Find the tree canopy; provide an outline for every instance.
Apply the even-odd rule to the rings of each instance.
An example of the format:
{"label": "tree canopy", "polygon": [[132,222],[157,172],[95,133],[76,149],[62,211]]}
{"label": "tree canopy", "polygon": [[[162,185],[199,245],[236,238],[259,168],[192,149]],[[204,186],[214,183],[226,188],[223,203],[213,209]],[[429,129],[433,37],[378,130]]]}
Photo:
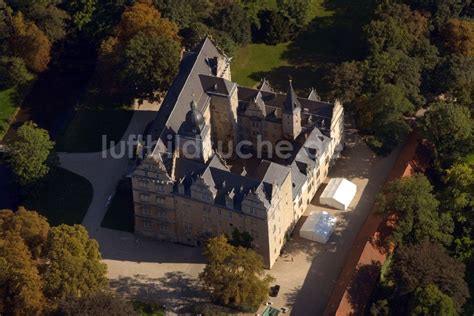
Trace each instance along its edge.
{"label": "tree canopy", "polygon": [[435,145],[437,154],[440,161],[448,164],[469,152],[472,148],[474,121],[471,117],[469,109],[465,107],[456,104],[443,102],[438,102],[433,104],[423,118],[421,123],[421,127],[424,135],[427,139]]}
{"label": "tree canopy", "polygon": [[222,235],[210,239],[205,247],[204,253],[208,260],[207,264],[200,276],[201,280],[214,299],[226,305],[230,304],[243,309],[250,309],[254,308],[264,301],[268,294],[270,284],[274,278],[264,273],[263,262],[262,258],[252,250],[241,247],[235,247],[229,244],[227,238]]}
{"label": "tree canopy", "polygon": [[[89,238],[88,234],[84,227],[79,225],[72,226],[62,225],[55,227],[50,227],[46,219],[35,212],[20,208],[16,212],[5,210],[0,210],[0,314],[15,314],[42,315],[46,312],[51,312],[66,299],[70,302],[69,308],[75,305],[71,302],[80,297],[95,297],[96,293],[107,290],[106,265],[102,264],[97,242]],[[114,305],[115,299],[110,298],[109,303]],[[108,300],[98,298],[97,301],[105,302]]]}
{"label": "tree canopy", "polygon": [[35,123],[29,121],[22,125],[17,131],[15,139],[8,144],[9,152],[9,162],[20,184],[25,185],[31,184],[41,179],[47,175],[52,165],[51,160],[48,160],[55,143],[49,139],[49,135],[47,131],[38,127]]}
{"label": "tree canopy", "polygon": [[443,293],[433,284],[430,284],[425,287],[416,289],[414,297],[413,306],[411,311],[411,315],[438,315],[453,316],[458,315],[453,300],[448,296]]}
{"label": "tree canopy", "polygon": [[361,102],[357,105],[357,109],[359,118],[359,123],[362,128],[374,135],[376,143],[371,143],[375,147],[379,147],[380,150],[384,152],[390,151],[395,146],[408,134],[411,129],[405,119],[404,114],[410,114],[413,110],[413,106],[408,99],[404,96],[403,92],[399,87],[392,85],[384,85],[378,93],[371,97]]}
{"label": "tree canopy", "polygon": [[[400,295],[414,294],[417,289],[424,288],[431,284],[436,286],[442,293],[452,298],[458,312],[464,303],[469,294],[468,288],[464,279],[465,268],[464,264],[449,256],[443,248],[438,244],[427,242],[423,242],[419,244],[399,247],[396,251],[392,260],[390,276],[392,280],[397,293]],[[418,300],[422,299],[427,293],[418,293]]]}
{"label": "tree canopy", "polygon": [[415,175],[415,176],[403,178],[390,182],[384,189],[378,200],[377,206],[380,212],[387,214],[396,214],[398,218],[392,237],[394,242],[398,245],[417,243],[428,240],[448,245],[452,242],[453,222],[449,213],[439,213],[438,210],[439,203],[433,193],[433,188],[426,177],[422,175]]}
{"label": "tree canopy", "polygon": [[[114,35],[105,39],[101,44],[99,61],[104,84],[112,91],[125,90],[122,92],[133,98],[154,100],[157,93],[165,90],[173,80],[177,72],[180,58],[180,40],[176,24],[161,16],[160,12],[149,2],[140,1],[124,10],[119,24],[115,27]],[[119,79],[118,83],[112,82],[108,79],[112,75]]]}

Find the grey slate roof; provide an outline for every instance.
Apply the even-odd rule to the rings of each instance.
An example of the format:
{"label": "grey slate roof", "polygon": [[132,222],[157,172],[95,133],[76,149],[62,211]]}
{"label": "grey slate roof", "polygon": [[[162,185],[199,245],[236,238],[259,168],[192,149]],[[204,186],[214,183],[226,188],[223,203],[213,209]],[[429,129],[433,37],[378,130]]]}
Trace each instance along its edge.
{"label": "grey slate roof", "polygon": [[214,68],[215,56],[222,56],[209,38],[206,38],[196,52],[186,54],[181,62],[179,72],[162,103],[155,120],[151,128],[150,133],[154,139],[160,138],[166,143],[165,139],[168,134],[175,135],[178,131],[181,125],[185,120],[186,113],[188,112],[190,103],[194,93],[198,106],[198,110],[202,111],[204,107],[208,105],[209,97],[204,91],[200,80],[199,75],[213,75]]}
{"label": "grey slate roof", "polygon": [[294,89],[293,88],[291,80],[290,79],[289,85],[288,92],[287,90],[286,98],[283,104],[283,111],[286,113],[293,113],[297,108],[301,108],[301,105],[298,99],[298,97]]}
{"label": "grey slate roof", "polygon": [[210,94],[215,94],[229,96],[233,89],[234,89],[238,86],[236,84],[223,78],[219,77],[200,74],[199,76],[201,84],[202,84],[203,90]]}

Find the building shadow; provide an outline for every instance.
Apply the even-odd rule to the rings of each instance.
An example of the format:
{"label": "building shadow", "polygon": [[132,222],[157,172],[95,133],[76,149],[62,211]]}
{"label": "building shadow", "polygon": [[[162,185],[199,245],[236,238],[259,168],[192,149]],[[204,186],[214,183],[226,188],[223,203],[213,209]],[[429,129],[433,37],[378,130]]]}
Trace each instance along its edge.
{"label": "building shadow", "polygon": [[209,302],[208,296],[203,290],[198,281],[185,273],[181,272],[167,272],[164,277],[158,278],[151,278],[141,275],[135,275],[132,277],[123,277],[116,279],[110,280],[110,287],[122,296],[132,299],[135,299],[146,302],[151,302],[166,306],[166,309],[178,313],[183,313],[190,312],[195,304],[200,304]]}

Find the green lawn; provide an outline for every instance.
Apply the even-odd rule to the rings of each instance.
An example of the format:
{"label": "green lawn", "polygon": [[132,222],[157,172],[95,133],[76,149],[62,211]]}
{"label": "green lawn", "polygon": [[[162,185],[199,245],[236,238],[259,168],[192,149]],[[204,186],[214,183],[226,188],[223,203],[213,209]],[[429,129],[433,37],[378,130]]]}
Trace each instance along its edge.
{"label": "green lawn", "polygon": [[321,17],[331,16],[333,13],[333,11],[326,9],[323,4],[325,0],[312,0],[310,3],[309,11],[307,17],[307,23],[308,23],[314,19],[314,18]]}
{"label": "green lawn", "polygon": [[[289,48],[294,44],[291,42],[276,45],[268,45],[260,43],[257,44],[253,43],[237,49],[232,65],[232,80],[243,86],[253,87],[257,85],[265,74],[268,74],[270,80],[276,77],[278,81],[285,81],[285,87],[289,76],[296,77],[306,77],[307,73],[305,69],[305,74],[301,74],[294,70],[295,65],[284,56],[289,54]],[[308,23],[317,17],[326,17],[331,16],[333,12],[323,7],[324,0],[312,0],[310,6],[307,18]],[[267,0],[261,6],[264,8],[272,9],[276,7],[276,0]],[[312,50],[314,47],[308,47],[307,50]],[[313,52],[305,52],[305,54],[310,54]],[[280,82],[277,86],[284,84]]]}
{"label": "green lawn", "polygon": [[9,88],[0,92],[0,141],[7,131],[10,125],[13,121],[17,112],[18,112],[19,108],[18,104],[15,103],[14,98],[16,92],[15,88]]}
{"label": "green lawn", "polygon": [[288,43],[275,45],[257,44],[252,43],[238,49],[236,53],[236,56],[232,64],[232,79],[239,84],[245,86],[252,87],[259,83],[259,79],[253,78],[251,74],[262,72],[268,72],[275,68],[282,66],[287,66],[288,62],[284,59],[283,55],[288,46]]}
{"label": "green lawn", "polygon": [[58,168],[51,177],[47,179],[45,184],[39,187],[37,192],[31,195],[24,201],[24,205],[27,209],[34,210],[47,217],[51,225],[67,224],[71,225],[81,223],[86,213],[92,199],[93,193],[93,188],[89,181],[80,176],[62,168]]}
{"label": "green lawn", "polygon": [[102,145],[102,135],[107,135],[107,144],[110,144],[110,141],[116,141],[120,140],[127,128],[134,111],[123,109],[99,109],[95,110],[81,109],[75,112],[74,116],[62,134],[57,138],[57,151],[72,152],[95,152],[103,150]]}
{"label": "green lawn", "polygon": [[134,220],[133,199],[131,186],[130,179],[126,178],[120,182],[109,206],[107,212],[102,221],[101,226],[106,228],[130,232],[134,232]]}

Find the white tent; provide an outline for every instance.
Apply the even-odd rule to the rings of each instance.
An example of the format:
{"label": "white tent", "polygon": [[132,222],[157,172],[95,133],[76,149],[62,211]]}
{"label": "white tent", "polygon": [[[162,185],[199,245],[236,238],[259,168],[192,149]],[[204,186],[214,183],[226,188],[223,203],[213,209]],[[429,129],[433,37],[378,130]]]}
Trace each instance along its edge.
{"label": "white tent", "polygon": [[321,243],[326,243],[329,239],[331,235],[334,230],[336,223],[336,217],[330,216],[328,212],[322,211],[323,212],[312,211],[302,226],[300,230],[300,237]]}
{"label": "white tent", "polygon": [[320,203],[342,210],[346,210],[349,206],[355,195],[357,191],[357,186],[353,183],[346,179],[342,178],[332,178],[320,196]]}

